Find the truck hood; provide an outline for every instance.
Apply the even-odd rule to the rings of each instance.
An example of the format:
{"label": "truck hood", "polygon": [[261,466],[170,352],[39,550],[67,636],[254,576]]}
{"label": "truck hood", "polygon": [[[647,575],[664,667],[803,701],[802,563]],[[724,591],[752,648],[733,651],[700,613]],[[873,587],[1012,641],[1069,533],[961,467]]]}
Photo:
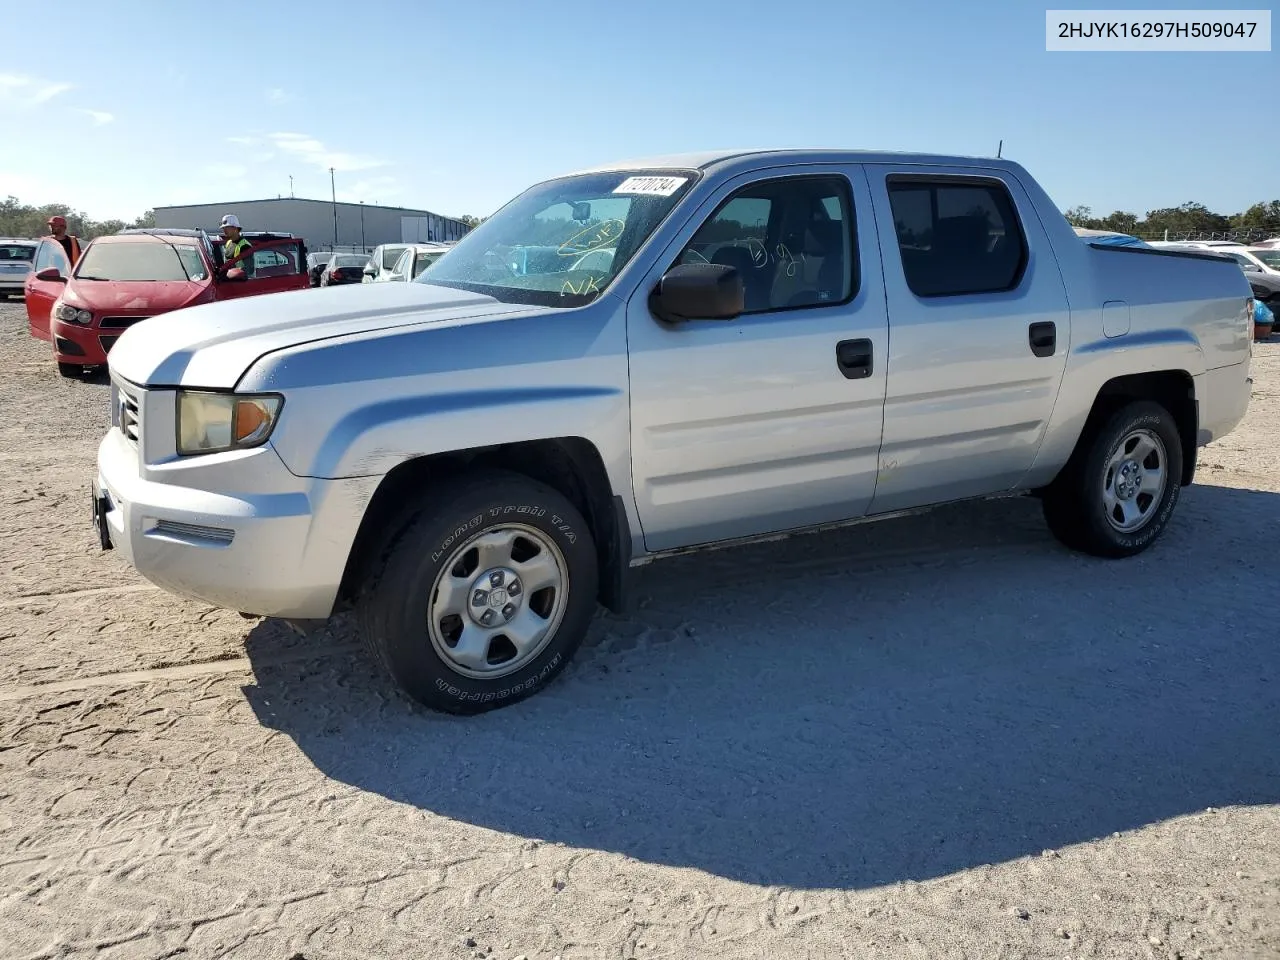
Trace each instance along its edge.
{"label": "truck hood", "polygon": [[231,390],[254,361],[268,353],[314,341],[426,323],[528,312],[529,307],[506,304],[487,296],[422,283],[391,282],[310,289],[270,294],[189,307],[134,325],[115,343],[108,357],[112,373],[134,383],[150,386],[179,386]]}
{"label": "truck hood", "polygon": [[109,313],[113,311],[160,313],[176,310],[185,306],[206,292],[207,284],[190,281],[129,282],[79,280],[71,278],[62,296],[63,301],[78,308],[88,309],[97,313]]}

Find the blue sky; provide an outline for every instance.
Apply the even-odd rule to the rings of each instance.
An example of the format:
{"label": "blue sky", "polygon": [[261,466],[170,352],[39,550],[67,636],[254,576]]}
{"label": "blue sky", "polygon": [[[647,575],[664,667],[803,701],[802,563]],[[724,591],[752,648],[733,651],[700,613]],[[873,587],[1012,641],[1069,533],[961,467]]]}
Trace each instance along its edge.
{"label": "blue sky", "polygon": [[[98,217],[131,218],[150,206],[290,195],[328,198],[333,165],[339,199],[419,207],[450,215],[485,215],[539,178],[603,161],[675,151],[762,146],[826,146],[993,155],[1002,137],[1005,156],[1025,164],[1062,208],[1085,203],[1098,214],[1199,202],[1224,213],[1280,196],[1280,137],[1275,132],[1277,53],[1051,53],[1044,51],[1045,4],[900,2],[873,5],[831,0],[665,0],[561,4],[496,0],[190,4],[165,0],[61,1],[50,27],[34,27],[0,59],[0,192],[34,204],[61,200]],[[1200,2],[1197,9],[1248,7]],[[1125,10],[1163,6],[1127,2]]]}

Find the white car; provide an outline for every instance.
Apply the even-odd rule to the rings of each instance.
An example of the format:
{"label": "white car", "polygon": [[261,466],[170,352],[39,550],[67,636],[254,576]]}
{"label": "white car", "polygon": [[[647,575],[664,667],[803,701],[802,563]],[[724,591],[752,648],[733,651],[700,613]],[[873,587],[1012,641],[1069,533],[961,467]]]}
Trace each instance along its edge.
{"label": "white car", "polygon": [[414,243],[405,248],[392,269],[385,277],[379,278],[373,282],[388,281],[408,282],[416,279],[426,268],[439,259],[451,248],[452,244],[436,243]]}
{"label": "white car", "polygon": [[1151,245],[1160,248],[1185,249],[1206,249],[1229,257],[1235,260],[1248,272],[1260,272],[1280,276],[1280,250],[1263,247],[1252,246],[1230,241],[1189,241],[1154,241]]}
{"label": "white car", "polygon": [[375,247],[370,257],[369,264],[365,267],[362,279],[362,283],[378,282],[390,279],[390,275],[401,255],[412,244],[402,243],[381,244]]}
{"label": "white car", "polygon": [[38,244],[37,240],[22,238],[0,238],[0,298],[6,298],[11,294],[23,294],[25,283],[30,272]]}

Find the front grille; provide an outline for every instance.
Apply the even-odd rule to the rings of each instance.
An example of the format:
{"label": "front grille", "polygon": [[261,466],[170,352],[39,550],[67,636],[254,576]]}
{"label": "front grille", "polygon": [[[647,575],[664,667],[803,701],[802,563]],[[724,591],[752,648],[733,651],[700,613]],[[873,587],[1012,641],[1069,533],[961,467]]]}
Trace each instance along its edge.
{"label": "front grille", "polygon": [[140,405],[139,398],[117,383],[116,390],[118,397],[116,414],[117,424],[124,435],[135,443],[139,441],[140,431]]}
{"label": "front grille", "polygon": [[150,317],[142,316],[132,317],[112,316],[110,317],[102,317],[99,323],[100,328],[107,329],[125,329]]}
{"label": "front grille", "polygon": [[101,345],[104,352],[109,353],[112,347],[119,338],[119,335],[114,335],[112,336],[100,336],[99,339]]}

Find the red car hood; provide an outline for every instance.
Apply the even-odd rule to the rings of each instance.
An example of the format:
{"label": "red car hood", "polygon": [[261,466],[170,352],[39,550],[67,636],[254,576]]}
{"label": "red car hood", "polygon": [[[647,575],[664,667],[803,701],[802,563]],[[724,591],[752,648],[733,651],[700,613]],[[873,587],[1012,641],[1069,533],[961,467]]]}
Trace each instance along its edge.
{"label": "red car hood", "polygon": [[167,312],[186,306],[206,291],[207,283],[192,281],[161,281],[135,282],[79,280],[73,277],[69,280],[62,298],[65,303],[99,313],[115,311],[152,314]]}

